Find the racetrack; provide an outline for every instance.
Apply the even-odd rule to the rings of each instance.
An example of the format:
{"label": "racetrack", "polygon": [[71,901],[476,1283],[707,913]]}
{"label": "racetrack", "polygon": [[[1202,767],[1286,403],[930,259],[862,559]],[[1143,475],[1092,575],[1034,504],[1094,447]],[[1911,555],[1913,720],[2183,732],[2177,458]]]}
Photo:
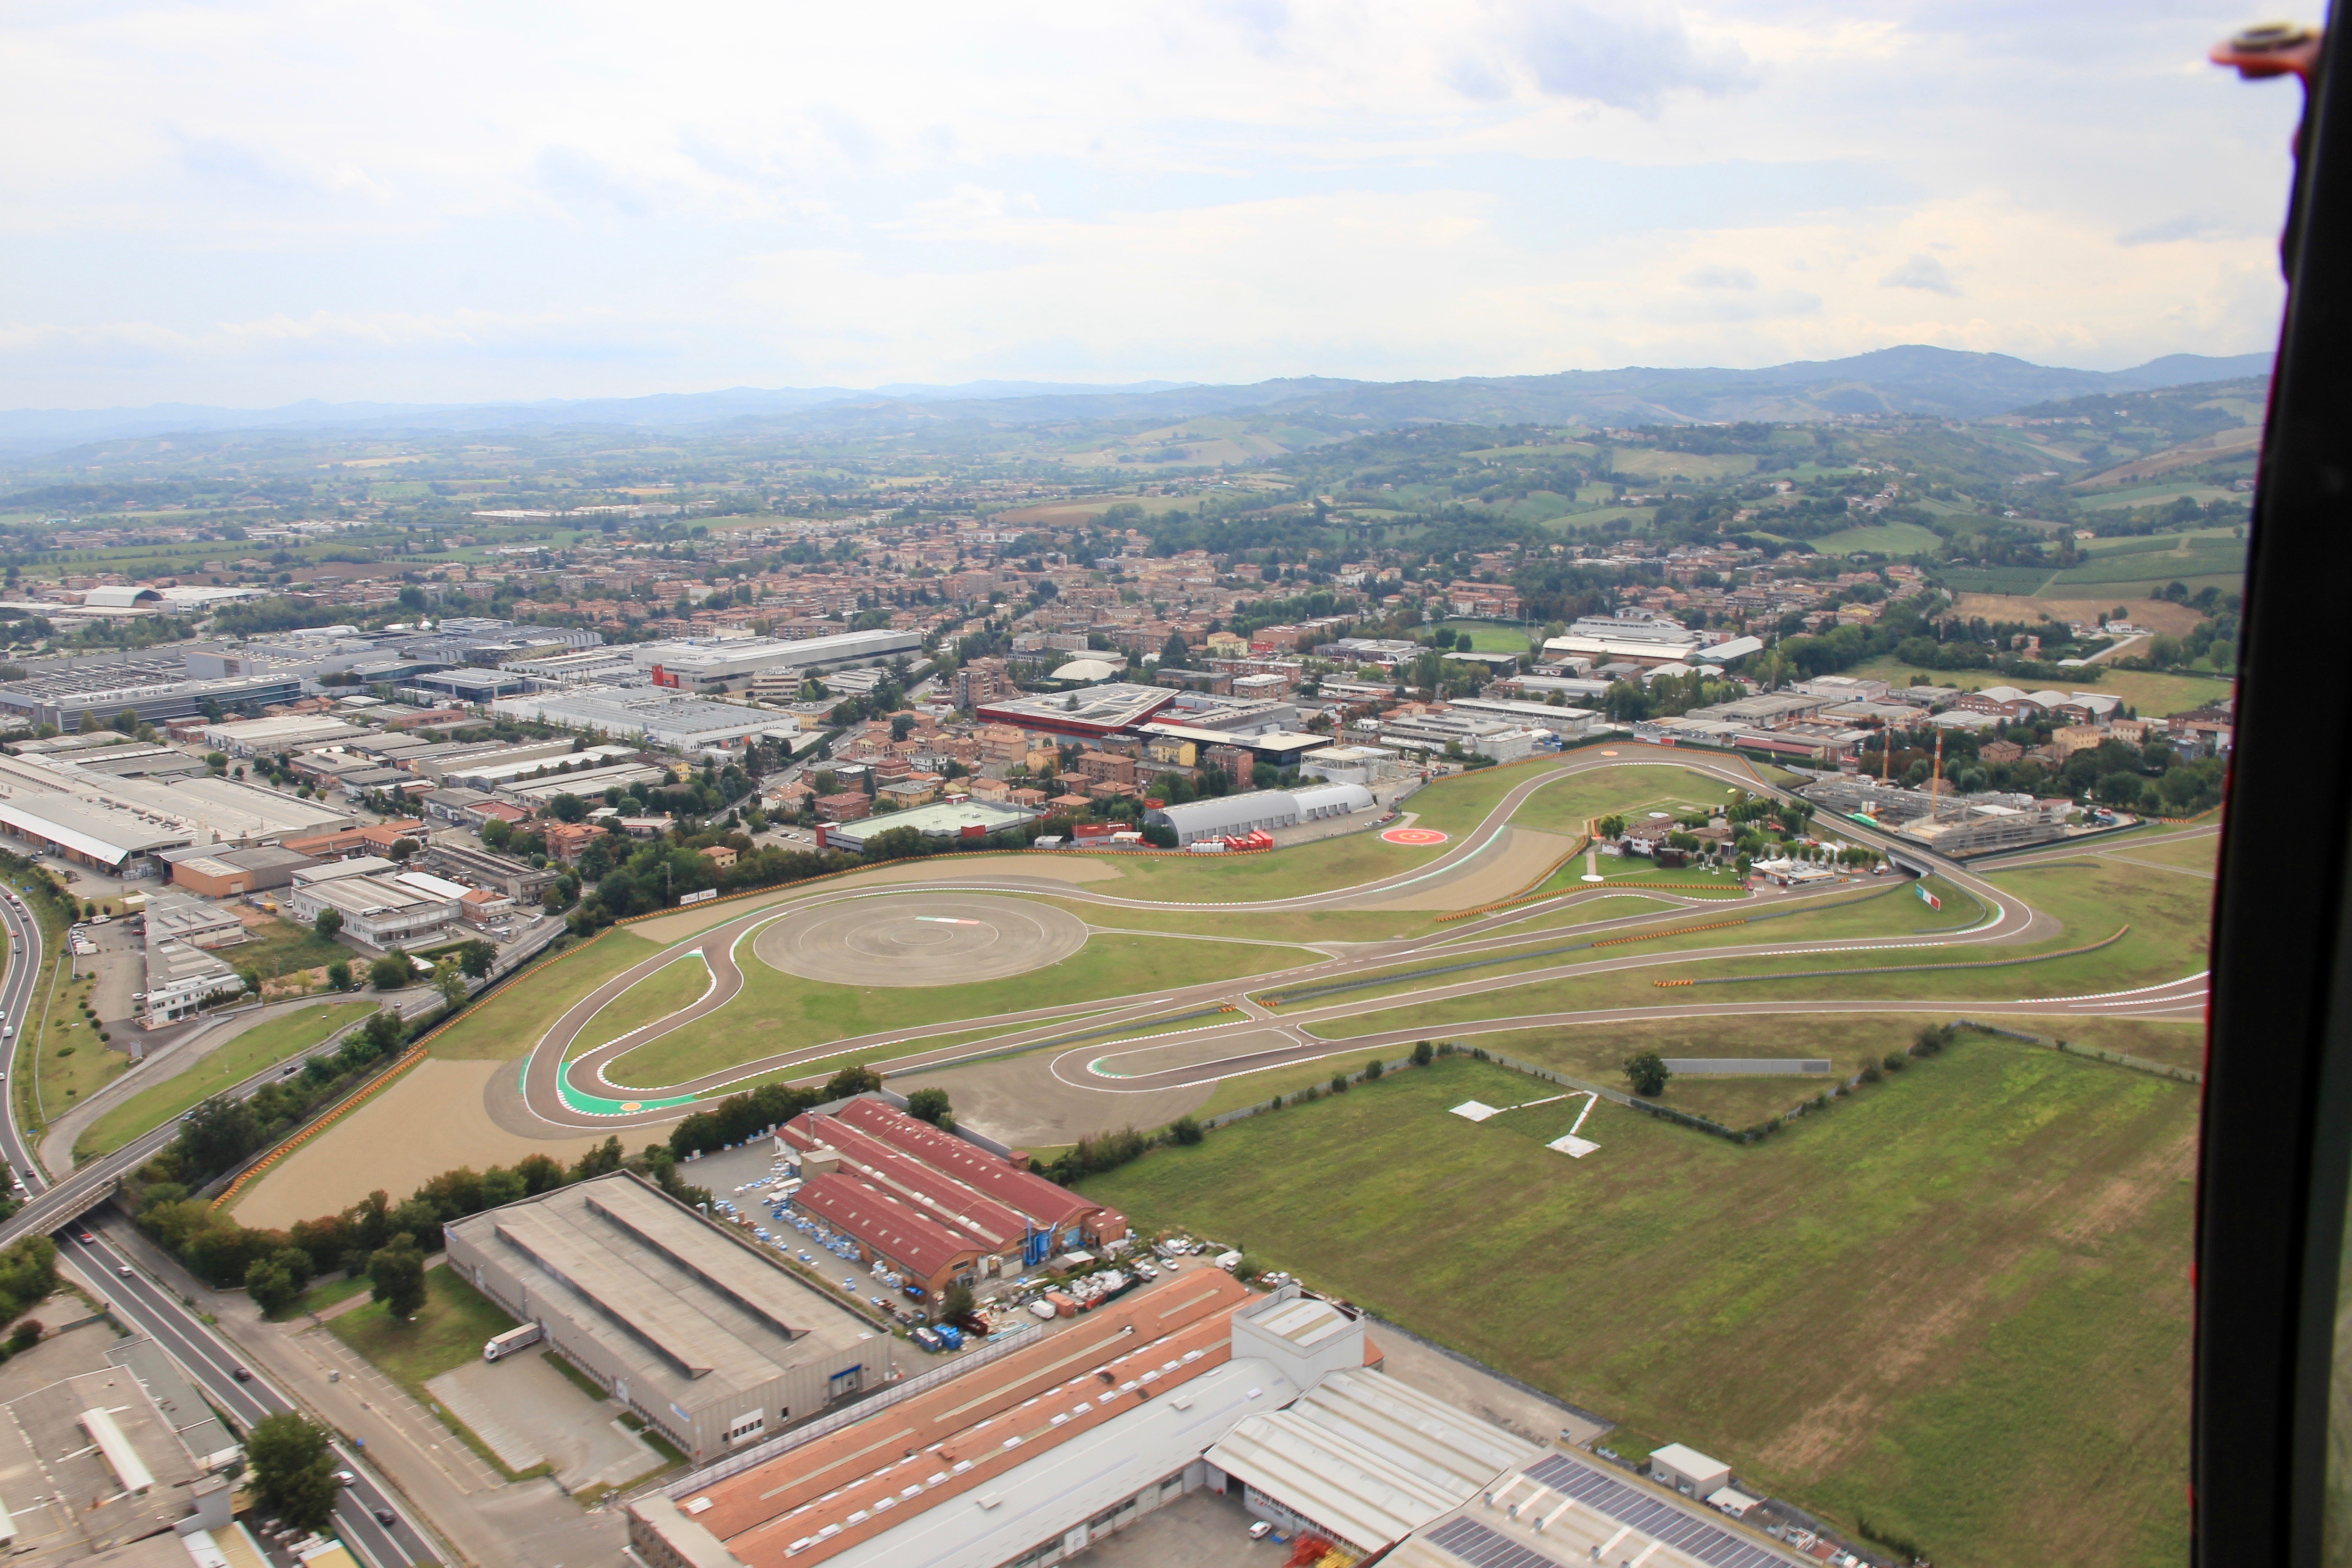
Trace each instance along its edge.
{"label": "racetrack", "polygon": [[[1927,994],[1837,981],[1775,981],[1762,993],[1703,986],[1651,993],[1649,979],[1927,963],[2004,956],[2057,959],[2112,937],[2132,911],[2077,909],[2063,921],[1986,874],[1900,846],[1963,896],[1942,915],[1882,899],[1856,915],[1834,911],[1900,884],[1864,875],[1817,887],[1738,889],[1732,881],[1648,888],[1634,900],[1622,885],[1576,886],[1496,912],[1423,926],[1396,912],[1373,941],[1308,938],[1302,920],[1359,920],[1352,912],[1464,910],[1511,897],[1540,878],[1571,840],[1511,825],[1511,816],[1545,787],[1611,768],[1671,766],[1726,786],[1778,795],[1741,762],[1619,742],[1609,757],[1591,750],[1523,764],[1481,819],[1433,851],[1352,885],[1234,900],[1136,897],[1154,877],[1171,891],[1217,887],[1226,867],[1163,861],[1151,877],[1123,875],[1115,857],[1010,855],[907,863],[764,895],[729,910],[674,912],[633,928],[668,945],[583,994],[535,1042],[522,1071],[496,1074],[483,1092],[499,1126],[551,1139],[657,1126],[745,1081],[863,1059],[894,1079],[948,1084],[962,1118],[1013,1142],[1051,1144],[1127,1125],[1154,1126],[1197,1106],[1224,1079],[1335,1055],[1353,1058],[1432,1035],[1459,1039],[1537,1026],[1580,1028],[1625,1020],[1847,1012],[2188,1018],[2202,1015],[2202,973],[2181,973],[2109,994],[2037,995],[2033,964],[1979,970]],[[1156,915],[1181,937],[1186,921],[1215,921],[1213,941],[1283,941],[1318,950],[1293,970],[1213,980],[958,1018],[948,1005],[920,1027],[773,1043],[754,1058],[662,1089],[622,1087],[603,1073],[619,1057],[724,1010],[744,991],[743,959],[810,981],[860,987],[950,986],[1033,973],[1069,959],[1095,931],[1148,928]],[[709,993],[680,1011],[565,1061],[591,1020],[614,996],[695,949],[713,975]],[[2115,864],[2137,840],[2012,857],[2000,870],[2087,855]],[[1562,988],[1593,994],[1582,1005],[1527,1006],[1528,987]],[[1448,1022],[1394,1028],[1381,1015],[1443,1005]],[[1889,847],[1871,826],[1840,819],[1822,827],[1851,842]],[[1552,957],[1524,958],[1549,924],[1559,926]],[[1257,999],[1287,993],[1297,1000],[1270,1008]]]}
{"label": "racetrack", "polygon": [[856,985],[943,986],[1003,978],[1056,963],[1086,944],[1087,923],[1057,907],[1032,900],[939,894],[912,894],[885,900],[861,900],[798,910],[761,929],[753,945],[753,955],[772,967],[811,979]]}

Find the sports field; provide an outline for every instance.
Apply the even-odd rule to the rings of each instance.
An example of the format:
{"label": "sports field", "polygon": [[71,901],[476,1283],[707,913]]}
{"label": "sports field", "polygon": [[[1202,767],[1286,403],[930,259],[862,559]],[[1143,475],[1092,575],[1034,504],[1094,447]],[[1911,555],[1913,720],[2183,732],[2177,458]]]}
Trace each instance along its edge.
{"label": "sports field", "polygon": [[1164,1149],[1084,1185],[1150,1230],[1178,1226],[1216,1237],[1623,1424],[1620,1451],[1679,1439],[1717,1456],[1762,1485],[1851,1525],[1859,1514],[1920,1542],[1938,1563],[2177,1563],[2184,1521],[2189,1234],[2196,1092],[2164,1079],[1972,1035],[1957,1046],[1748,1148],[1602,1105],[1582,1128],[1600,1151],[1576,1162],[1547,1149],[1579,1108],[1551,1105],[1474,1124],[1445,1113],[1467,1099],[1505,1106],[1558,1092],[1543,1082],[1458,1057],[1217,1131],[1200,1147]]}

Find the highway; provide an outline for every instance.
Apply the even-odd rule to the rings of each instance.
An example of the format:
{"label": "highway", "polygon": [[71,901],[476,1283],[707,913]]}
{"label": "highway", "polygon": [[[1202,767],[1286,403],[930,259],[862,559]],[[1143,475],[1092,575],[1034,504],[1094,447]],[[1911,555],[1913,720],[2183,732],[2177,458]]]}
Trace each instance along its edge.
{"label": "highway", "polygon": [[[238,1379],[241,1358],[183,1300],[134,1267],[126,1253],[82,1216],[110,1195],[120,1176],[141,1164],[176,1136],[178,1122],[170,1122],[53,1184],[38,1166],[16,1117],[15,1094],[9,1092],[0,1120],[0,1153],[22,1177],[29,1195],[23,1207],[0,1226],[0,1247],[37,1232],[52,1232],[63,1263],[72,1265],[124,1323],[163,1346],[213,1404],[244,1431],[264,1416],[298,1407],[257,1372]],[[339,1498],[333,1522],[337,1534],[374,1568],[403,1568],[418,1562],[450,1560],[447,1552],[427,1536],[350,1445],[337,1443],[338,1464],[358,1479]],[[12,938],[5,972],[0,974],[0,1006],[12,1031],[5,1056],[10,1074],[18,1071],[17,1046],[34,1006],[44,952],[39,923],[16,897],[0,899],[0,923]],[[283,1064],[257,1073],[227,1092],[244,1099],[284,1073]],[[341,1032],[307,1055],[334,1049]]]}

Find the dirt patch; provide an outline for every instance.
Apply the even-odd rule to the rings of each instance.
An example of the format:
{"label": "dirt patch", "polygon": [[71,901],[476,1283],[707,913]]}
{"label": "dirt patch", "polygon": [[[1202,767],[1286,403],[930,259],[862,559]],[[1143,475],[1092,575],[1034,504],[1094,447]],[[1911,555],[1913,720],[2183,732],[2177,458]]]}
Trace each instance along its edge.
{"label": "dirt patch", "polygon": [[[604,1132],[531,1138],[507,1130],[492,1120],[484,1107],[485,1089],[500,1074],[511,1080],[517,1070],[513,1062],[426,1059],[357,1111],[287,1159],[249,1190],[236,1206],[236,1218],[249,1226],[276,1226],[339,1211],[380,1187],[398,1202],[430,1177],[463,1165],[480,1170],[539,1152],[566,1163],[604,1142]],[[646,1131],[637,1128],[632,1137],[643,1141]]]}
{"label": "dirt patch", "polygon": [[[2185,636],[2204,618],[2194,609],[2167,601],[2143,598],[2049,598],[1983,594],[1962,594],[1955,608],[1963,616],[2032,624],[2044,617],[2093,624],[2102,621],[2118,604],[2126,608],[2131,623],[2168,635]],[[2173,574],[2160,569],[2152,569],[2152,578]]]}
{"label": "dirt patch", "polygon": [[2262,426],[2254,425],[2206,436],[2102,472],[2069,488],[2080,489],[2153,478],[2181,468],[2193,466],[2260,447],[2263,433]]}
{"label": "dirt patch", "polygon": [[1449,910],[1471,908],[1513,897],[1538,879],[1576,844],[1573,837],[1511,826],[1500,848],[1480,856],[1469,868],[1458,873],[1421,883],[1399,898],[1363,906],[1368,909],[1402,910]]}

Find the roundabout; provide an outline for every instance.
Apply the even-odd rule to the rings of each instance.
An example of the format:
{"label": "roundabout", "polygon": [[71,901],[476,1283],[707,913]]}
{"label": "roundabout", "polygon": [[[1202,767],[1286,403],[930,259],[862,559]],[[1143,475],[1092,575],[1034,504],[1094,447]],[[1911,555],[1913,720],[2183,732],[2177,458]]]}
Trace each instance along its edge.
{"label": "roundabout", "polygon": [[1013,899],[940,894],[845,900],[799,911],[763,928],[751,944],[754,957],[770,967],[803,978],[849,985],[905,987],[954,985],[1010,977],[1057,963],[1085,946],[1089,928],[1076,917],[1055,907]]}

